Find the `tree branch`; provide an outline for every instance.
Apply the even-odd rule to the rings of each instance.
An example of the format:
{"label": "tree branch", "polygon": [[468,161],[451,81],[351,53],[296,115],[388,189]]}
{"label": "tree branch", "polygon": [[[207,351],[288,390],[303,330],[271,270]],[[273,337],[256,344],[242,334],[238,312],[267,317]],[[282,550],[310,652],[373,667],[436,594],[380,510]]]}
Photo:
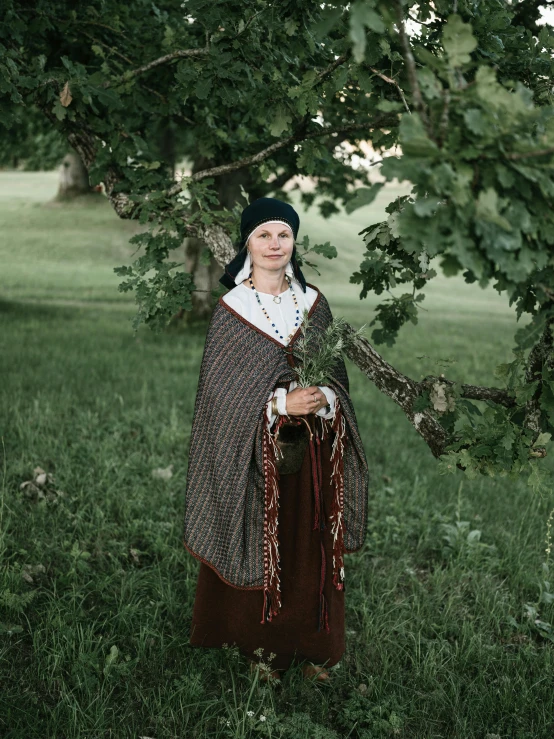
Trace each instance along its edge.
{"label": "tree branch", "polygon": [[406,65],[408,77],[414,101],[414,106],[421,118],[428,130],[428,119],[425,106],[417,78],[415,62],[408,37],[406,32],[401,4],[399,0],[395,0],[395,4],[397,12],[399,36],[403,50],[403,54]]}
{"label": "tree branch", "polygon": [[[443,377],[426,377],[421,382],[417,382],[398,371],[382,358],[365,337],[360,337],[346,353],[349,358],[376,386],[382,393],[392,399],[404,412],[406,416],[415,429],[426,442],[434,456],[438,458],[444,451],[451,439],[435,414],[428,409],[416,412],[413,411],[413,403],[422,391],[438,381],[448,385],[454,385],[454,382]],[[477,400],[489,400],[510,407],[515,405],[514,399],[501,389],[462,384],[461,389],[461,397]],[[354,332],[353,328],[347,325],[347,332]]]}
{"label": "tree branch", "polygon": [[450,91],[446,88],[443,93],[444,105],[439,126],[438,143],[441,148],[447,135],[449,118],[450,96]]}
{"label": "tree branch", "polygon": [[103,87],[107,88],[119,82],[126,81],[163,64],[165,64],[178,58],[201,57],[209,53],[209,47],[183,50],[178,50],[170,53],[132,70],[128,70],[115,80],[103,82]]}
{"label": "tree branch", "polygon": [[[532,348],[527,359],[525,377],[526,384],[539,380],[537,388],[532,397],[526,402],[524,419],[522,425],[523,429],[528,429],[532,431],[535,440],[542,430],[540,423],[541,416],[540,399],[542,392],[541,382],[543,366],[547,364],[551,370],[553,362],[552,354],[553,342],[552,328],[554,324],[554,318],[549,318],[546,322],[543,332],[538,342]],[[539,447],[535,449],[535,456],[546,456],[546,449]]]}
{"label": "tree branch", "polygon": [[[485,401],[490,401],[508,408],[515,407],[516,403],[515,398],[509,395],[505,390],[497,388],[477,386],[465,383],[460,386],[461,390],[461,396],[467,399]],[[448,380],[441,376],[440,381],[450,385],[454,385],[454,381]],[[435,380],[438,378],[432,378]]]}
{"label": "tree branch", "polygon": [[233,40],[237,38],[245,32],[249,26],[257,16],[264,12],[265,8],[261,8],[263,9],[253,14],[246,22],[243,29],[240,31],[234,36],[230,37],[229,41],[230,40]]}
{"label": "tree branch", "polygon": [[[352,124],[326,129],[303,135],[295,133],[277,142],[254,154],[237,161],[200,171],[188,178],[189,181],[198,181],[207,177],[213,177],[228,173],[260,162],[266,159],[275,152],[291,144],[328,135],[351,132],[357,130],[367,130],[384,125],[392,119],[385,115],[367,124]],[[182,183],[178,183],[167,192],[169,196],[175,195],[182,190]]]}
{"label": "tree branch", "polygon": [[407,112],[411,113],[403,92],[401,88],[397,82],[392,78],[388,77],[373,67],[370,67],[371,71],[386,82],[395,86],[397,89],[405,107]]}
{"label": "tree branch", "polygon": [[426,23],[413,16],[409,11],[407,14],[410,19],[415,22],[421,25],[426,26],[430,26],[433,24],[431,23]]}
{"label": "tree branch", "polygon": [[[117,49],[96,38],[84,30],[82,33],[93,41],[93,42],[106,48],[112,53],[120,57],[129,64],[133,64],[132,60],[123,54]],[[166,97],[159,92],[142,83],[142,87],[153,95],[157,97],[167,104],[168,102]],[[182,114],[175,113],[174,116],[186,121],[188,123],[192,125],[194,122]],[[102,86],[105,88],[110,87],[111,83],[110,81],[106,81]]]}
{"label": "tree branch", "polygon": [[319,73],[315,79],[312,87],[316,85],[329,75],[345,61],[346,61],[350,53],[346,53],[341,55],[326,68]]}
{"label": "tree branch", "polygon": [[554,153],[554,147],[549,147],[549,148],[527,152],[515,153],[511,153],[505,154],[506,159],[515,160],[526,158],[541,156],[549,154]]}
{"label": "tree branch", "polygon": [[179,50],[170,53],[139,67],[134,70],[129,71],[125,73],[125,77],[131,77],[145,72],[160,65],[168,63],[174,59],[203,56],[209,53],[209,47],[195,49]]}
{"label": "tree branch", "polygon": [[82,34],[90,39],[95,43],[103,46],[109,50],[112,53],[118,56],[128,63],[133,64],[132,60],[128,57],[123,54],[117,49],[113,47],[101,40],[96,38],[96,37],[86,31],[81,31]]}

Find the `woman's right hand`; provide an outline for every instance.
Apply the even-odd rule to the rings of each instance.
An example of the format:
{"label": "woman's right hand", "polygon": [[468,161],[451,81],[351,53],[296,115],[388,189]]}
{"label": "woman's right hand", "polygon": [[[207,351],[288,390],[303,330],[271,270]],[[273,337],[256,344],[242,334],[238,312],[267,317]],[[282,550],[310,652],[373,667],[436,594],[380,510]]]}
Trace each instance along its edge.
{"label": "woman's right hand", "polygon": [[315,413],[321,408],[327,405],[327,399],[324,393],[316,385],[304,388],[298,387],[286,394],[286,407],[287,415],[295,416],[304,415],[311,413]]}

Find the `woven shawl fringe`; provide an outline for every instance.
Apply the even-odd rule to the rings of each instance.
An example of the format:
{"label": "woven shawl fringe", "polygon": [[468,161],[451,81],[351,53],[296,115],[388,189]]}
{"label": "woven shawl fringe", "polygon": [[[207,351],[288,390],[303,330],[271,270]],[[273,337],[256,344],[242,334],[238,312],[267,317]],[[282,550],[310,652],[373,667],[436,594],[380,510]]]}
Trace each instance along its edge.
{"label": "woven shawl fringe", "polygon": [[[325,529],[325,525],[322,513],[322,493],[321,486],[322,482],[321,463],[321,445],[317,430],[315,435],[309,439],[309,448],[311,461],[312,477],[315,501],[314,510],[314,517],[313,530]],[[321,517],[321,526],[320,523],[320,515]]]}
{"label": "woven shawl fringe", "polygon": [[346,438],[346,425],[340,402],[337,396],[335,415],[332,421],[332,428],[335,433],[332,449],[331,458],[332,471],[331,475],[334,491],[330,516],[331,526],[331,533],[333,537],[333,583],[337,590],[345,590],[345,578],[343,557],[344,551],[344,450]]}
{"label": "woven shawl fringe", "polygon": [[280,570],[279,555],[278,528],[279,483],[280,475],[275,462],[279,450],[269,430],[268,421],[264,419],[262,440],[263,446],[263,461],[265,488],[264,537],[264,575],[262,619],[260,623],[264,624],[278,614],[281,608],[280,581],[279,576]]}
{"label": "woven shawl fringe", "polygon": [[[333,538],[333,584],[337,590],[345,590],[343,557],[344,543],[344,450],[346,435],[346,426],[338,395],[335,402],[335,414],[332,420],[326,419],[316,416],[316,431],[309,444],[315,505],[313,530],[326,530],[322,507],[322,488],[323,482],[321,458],[321,441],[326,439],[329,426],[335,433],[331,455],[333,496],[330,515],[331,531]],[[264,539],[264,577],[262,619],[260,623],[265,624],[280,612],[281,606],[278,528],[279,484],[280,475],[276,465],[276,460],[280,452],[269,426],[269,421],[264,418],[263,431],[263,460],[265,488]],[[330,633],[327,601],[323,592],[326,571],[324,545],[321,539],[321,572],[319,596],[318,632],[324,628],[326,632]],[[286,416],[279,416],[275,425],[275,433],[278,427],[292,420]],[[320,435],[317,431],[317,418],[321,421]]]}
{"label": "woven shawl fringe", "polygon": [[315,436],[315,440],[309,439],[314,497],[314,521],[313,530],[319,529],[320,533],[321,561],[321,568],[319,594],[318,625],[318,632],[325,628],[326,632],[330,633],[327,602],[323,592],[325,580],[326,568],[325,551],[321,532],[326,529],[323,508],[323,486],[321,456],[321,440],[325,438],[325,425],[322,418],[322,422],[321,439],[316,430]]}

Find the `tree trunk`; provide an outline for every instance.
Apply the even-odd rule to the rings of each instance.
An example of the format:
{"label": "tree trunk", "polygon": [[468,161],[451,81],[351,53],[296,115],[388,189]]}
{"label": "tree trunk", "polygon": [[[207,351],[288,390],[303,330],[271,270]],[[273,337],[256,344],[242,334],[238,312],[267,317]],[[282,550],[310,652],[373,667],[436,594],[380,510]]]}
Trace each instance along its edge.
{"label": "tree trunk", "polygon": [[94,192],[89,183],[88,172],[82,161],[81,157],[75,151],[71,150],[64,158],[60,167],[60,174],[58,191],[56,197],[57,200],[68,200],[80,195],[86,194]]}
{"label": "tree trunk", "polygon": [[[221,287],[219,280],[222,274],[222,268],[211,255],[209,265],[203,264],[200,259],[201,254],[205,246],[205,242],[198,238],[186,238],[185,243],[185,270],[193,275],[196,291],[192,294],[193,314],[195,318],[208,318],[213,310],[214,302],[210,292]],[[247,170],[240,170],[215,178],[215,184],[219,197],[219,206],[231,209],[241,197],[240,184],[248,191],[250,183],[250,177]],[[199,171],[208,166],[216,166],[216,162],[210,162],[200,157],[194,164],[193,172]]]}

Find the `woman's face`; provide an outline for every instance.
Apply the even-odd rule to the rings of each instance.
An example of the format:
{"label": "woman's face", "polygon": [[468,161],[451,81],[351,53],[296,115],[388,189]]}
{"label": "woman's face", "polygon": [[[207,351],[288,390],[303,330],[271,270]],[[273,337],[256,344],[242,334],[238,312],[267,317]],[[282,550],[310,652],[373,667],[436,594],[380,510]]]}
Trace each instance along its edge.
{"label": "woman's face", "polygon": [[284,268],[291,258],[294,245],[292,230],[288,226],[278,223],[270,223],[259,226],[249,239],[247,245],[251,255],[253,267],[257,267],[270,270],[278,270]]}

